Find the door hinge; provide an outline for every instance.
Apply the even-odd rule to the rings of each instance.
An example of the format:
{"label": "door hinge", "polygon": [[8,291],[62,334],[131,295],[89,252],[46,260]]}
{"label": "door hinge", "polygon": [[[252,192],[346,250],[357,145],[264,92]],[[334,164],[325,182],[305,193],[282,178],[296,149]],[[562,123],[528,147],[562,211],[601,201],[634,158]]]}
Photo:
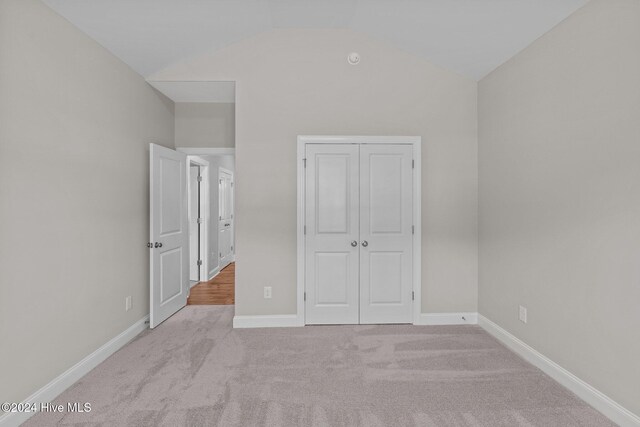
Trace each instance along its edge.
{"label": "door hinge", "polygon": [[306,301],[306,292],[304,292],[303,295],[303,300]]}
{"label": "door hinge", "polygon": [[202,260],[198,260],[197,263],[198,266],[202,266],[203,262]]}
{"label": "door hinge", "polygon": [[219,257],[222,258],[222,253],[219,253]]}
{"label": "door hinge", "polygon": [[415,168],[415,160],[412,159],[412,169]]}
{"label": "door hinge", "polygon": [[412,291],[412,300],[415,300],[415,293],[416,292]]}
{"label": "door hinge", "polygon": [[200,174],[197,178],[198,183],[199,182],[202,182],[203,179],[201,175]]}
{"label": "door hinge", "polygon": [[197,221],[198,224],[203,224],[204,222],[203,218],[198,218]]}
{"label": "door hinge", "polygon": [[307,159],[305,158],[303,158],[303,163],[305,169],[307,165]]}
{"label": "door hinge", "polygon": [[415,234],[415,227],[416,226],[412,225],[412,234]]}
{"label": "door hinge", "polygon": [[233,245],[232,247],[231,245],[230,250],[233,251],[234,249]]}
{"label": "door hinge", "polygon": [[230,185],[232,188],[234,185],[234,184],[232,181]]}
{"label": "door hinge", "polygon": [[306,226],[307,225],[303,226],[304,231],[303,232],[304,235],[306,235]]}

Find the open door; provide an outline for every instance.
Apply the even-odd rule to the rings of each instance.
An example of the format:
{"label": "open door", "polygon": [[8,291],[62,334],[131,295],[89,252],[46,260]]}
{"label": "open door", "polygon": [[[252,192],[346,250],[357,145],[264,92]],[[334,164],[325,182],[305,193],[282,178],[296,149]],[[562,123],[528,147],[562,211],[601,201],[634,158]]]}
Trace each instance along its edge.
{"label": "open door", "polygon": [[234,219],[233,215],[234,209],[233,178],[234,180],[233,172],[223,168],[219,168],[219,260],[219,265],[220,271],[233,261],[234,255]]}
{"label": "open door", "polygon": [[186,155],[158,145],[150,144],[150,304],[150,328],[155,327],[186,305],[189,289],[189,234],[187,209],[188,197],[187,188],[188,176]]}

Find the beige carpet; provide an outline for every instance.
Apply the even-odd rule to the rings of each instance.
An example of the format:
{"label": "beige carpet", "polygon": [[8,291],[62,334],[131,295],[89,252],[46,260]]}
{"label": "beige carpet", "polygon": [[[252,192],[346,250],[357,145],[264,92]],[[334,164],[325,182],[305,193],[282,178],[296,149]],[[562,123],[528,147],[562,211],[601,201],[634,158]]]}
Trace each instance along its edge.
{"label": "beige carpet", "polygon": [[27,426],[73,425],[110,426],[466,426],[612,426],[608,420],[544,374],[508,350],[477,326],[318,326],[298,328],[231,330],[233,306],[188,306],[153,331],[147,331],[107,360],[58,398],[56,402],[90,402],[93,410],[87,414],[38,414],[27,422]]}

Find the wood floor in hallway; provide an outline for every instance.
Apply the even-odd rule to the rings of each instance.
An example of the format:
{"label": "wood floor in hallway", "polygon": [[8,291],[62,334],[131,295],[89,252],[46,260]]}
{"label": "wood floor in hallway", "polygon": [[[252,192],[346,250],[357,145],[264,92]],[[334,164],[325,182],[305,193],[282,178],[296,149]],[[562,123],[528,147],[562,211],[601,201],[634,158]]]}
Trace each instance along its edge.
{"label": "wood floor in hallway", "polygon": [[234,305],[235,275],[235,263],[231,263],[226,267],[215,277],[211,280],[206,282],[200,282],[192,288],[186,305]]}

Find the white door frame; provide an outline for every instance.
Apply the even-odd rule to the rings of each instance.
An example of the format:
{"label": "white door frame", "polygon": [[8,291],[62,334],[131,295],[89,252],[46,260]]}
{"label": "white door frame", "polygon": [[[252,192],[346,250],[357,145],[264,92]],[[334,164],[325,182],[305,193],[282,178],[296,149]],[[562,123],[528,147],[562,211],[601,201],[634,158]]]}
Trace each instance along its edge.
{"label": "white door frame", "polygon": [[[192,165],[196,165],[200,167],[200,175],[202,178],[200,185],[199,204],[201,208],[204,207],[203,218],[203,222],[199,230],[199,239],[200,253],[202,257],[202,263],[199,268],[199,274],[200,282],[207,280],[208,264],[208,250],[207,227],[210,217],[209,194],[209,187],[210,183],[209,176],[209,162],[197,156],[187,155],[187,170]],[[188,194],[191,195],[191,180],[188,180]],[[188,217],[191,218],[191,204],[188,202]]]}
{"label": "white door frame", "polygon": [[413,309],[413,324],[419,324],[421,313],[421,240],[421,136],[336,136],[302,135],[297,137],[297,324],[302,327],[305,323],[305,304],[304,300],[305,284],[305,238],[304,234],[305,218],[305,147],[307,143],[320,144],[411,144],[413,148],[413,159],[415,163],[413,174],[413,219],[415,230],[413,237],[413,290],[414,294]]}

